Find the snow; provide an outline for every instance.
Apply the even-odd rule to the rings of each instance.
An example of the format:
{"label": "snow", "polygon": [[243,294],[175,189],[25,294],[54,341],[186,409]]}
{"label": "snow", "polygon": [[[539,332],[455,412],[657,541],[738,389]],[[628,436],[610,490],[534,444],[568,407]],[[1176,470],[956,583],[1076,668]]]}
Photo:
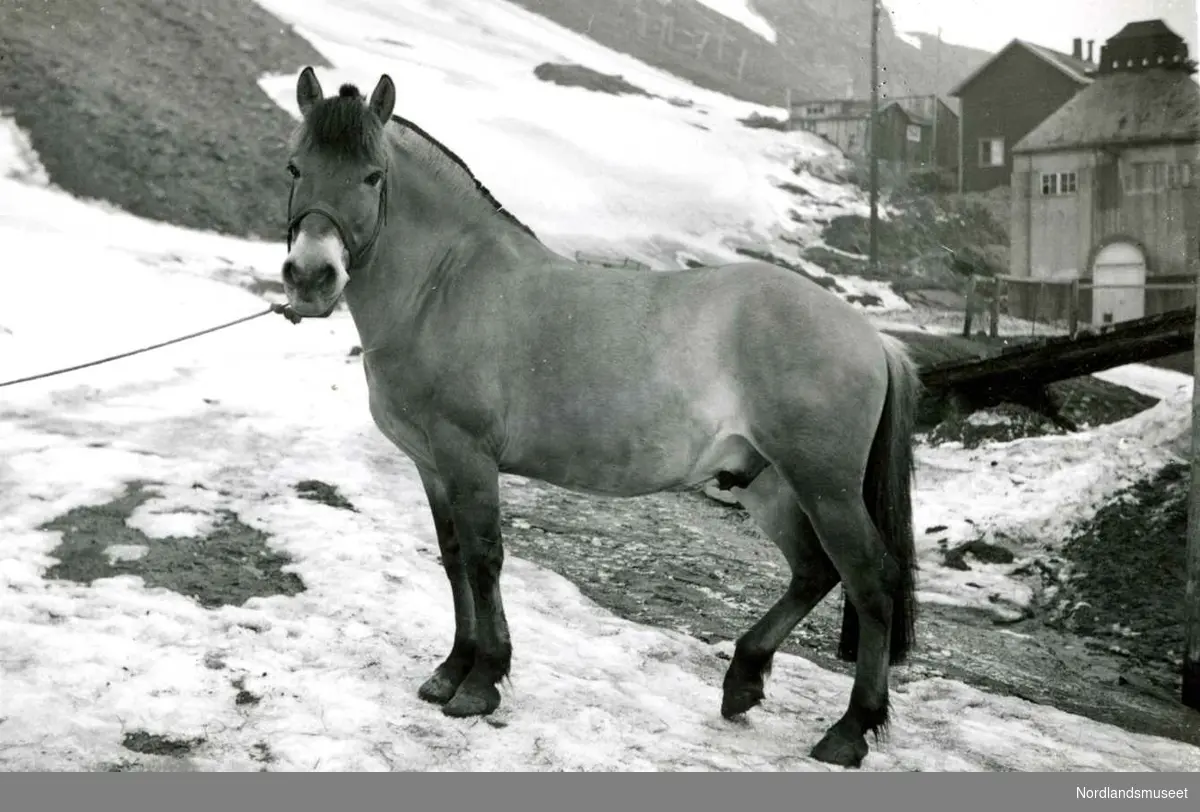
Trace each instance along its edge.
{"label": "snow", "polygon": [[[358,338],[345,312],[328,319],[294,326],[273,316],[133,358],[5,389],[0,411],[0,770],[96,770],[119,764],[154,770],[256,770],[324,770],[826,770],[805,755],[849,701],[850,679],[792,655],[777,656],[765,704],[741,724],[719,718],[720,684],[731,648],[618,619],[555,573],[510,556],[503,580],[516,657],[503,708],[489,721],[450,721],[414,693],[449,647],[454,625],[427,504],[412,464],[381,437],[370,420],[360,363],[346,355]],[[626,235],[629,250],[676,241],[675,251],[703,252],[729,224],[740,183],[751,223],[767,224],[778,202],[763,190],[783,140],[715,121],[735,104],[696,91],[693,97],[713,109],[715,140],[679,148],[713,172],[704,193],[669,159],[656,181],[640,189],[636,156],[605,153],[603,132],[565,156],[572,114],[597,127],[616,115],[678,136],[686,131],[676,108],[532,84],[525,70],[538,59],[568,57],[672,93],[680,84],[504,4],[345,2],[334,15],[326,4],[271,4],[313,36],[339,67],[321,79],[369,77],[388,65],[414,118],[436,122],[502,198],[520,199],[534,225],[565,241],[574,234]],[[9,271],[0,310],[0,381],[87,360],[253,313],[265,307],[250,283],[276,278],[284,247],[146,222],[51,187],[15,125],[0,117],[0,238]],[[1111,374],[1167,395],[1165,403],[1126,422],[1076,436],[999,444],[972,451],[922,448],[916,500],[920,528],[940,522],[964,538],[966,518],[991,531],[1040,533],[1047,541],[1133,473],[1163,463],[1165,441],[1185,426],[1188,392],[1183,382],[1134,366]],[[894,688],[895,725],[863,763],[866,770],[1200,770],[1200,750],[940,678]],[[226,512],[265,535],[271,548],[287,555],[306,590],[213,609],[129,575],[80,584],[45,577],[61,537],[39,527],[73,509],[109,503],[133,481],[150,481],[152,497],[126,520],[148,538],[176,544],[210,531]],[[135,730],[203,741],[187,757],[141,756],[122,748],[122,735]],[[331,482],[358,508],[347,512],[300,499],[292,486],[305,478]],[[962,598],[967,588],[930,568],[920,575],[923,600]],[[138,562],[150,548],[123,540],[101,551],[112,561]],[[613,138],[613,150],[639,145],[655,160],[669,158],[659,142]],[[410,52],[376,40],[360,45],[363,30],[414,44]],[[668,227],[651,238],[632,226],[652,214]],[[285,104],[292,78],[263,80]],[[593,161],[609,176],[578,193]],[[552,123],[530,111],[546,102],[563,114]],[[488,46],[493,61],[456,69]],[[261,698],[251,705],[234,701],[242,689]],[[554,134],[522,147],[524,132]],[[580,194],[573,211],[562,196]]]}
{"label": "snow", "polygon": [[896,38],[909,45],[920,50],[922,46],[922,41],[920,37],[915,34],[911,33],[896,31]]}
{"label": "snow", "polygon": [[[1035,557],[1053,553],[1074,524],[1091,518],[1102,503],[1120,490],[1178,460],[1181,438],[1190,440],[1192,379],[1180,373],[1142,365],[1130,365],[1098,373],[1097,377],[1161,399],[1153,408],[1116,423],[1070,434],[988,443],[969,451],[957,443],[919,447],[914,510],[922,570],[919,599],[1011,614],[1029,607],[1034,596],[1030,587],[1012,575]],[[946,540],[949,546],[980,538],[1016,548],[1017,558],[1011,565],[971,562],[972,570],[962,571],[940,566],[939,540]]]}
{"label": "snow", "polygon": [[[343,82],[354,82],[368,94],[382,72],[392,76],[398,87],[397,113],[414,121],[462,156],[498,199],[555,248],[570,256],[576,251],[617,251],[655,267],[676,267],[681,250],[704,261],[732,260],[734,246],[789,248],[777,239],[790,225],[790,209],[807,219],[868,210],[861,191],[842,189],[835,212],[806,210],[822,198],[798,198],[777,185],[794,179],[792,163],[831,156],[837,150],[813,134],[748,128],[738,121],[756,112],[782,119],[786,111],[741,102],[704,89],[614,51],[510,3],[487,0],[415,0],[401,4],[372,0],[263,0],[262,5],[291,24],[336,67],[316,71],[327,94]],[[621,97],[545,82],[533,75],[534,68],[544,62],[567,62],[618,76],[662,98]],[[295,74],[263,78],[263,90],[286,110],[295,114]],[[686,99],[694,107],[675,107],[665,99]]]}
{"label": "snow", "polygon": [[740,24],[773,44],[777,42],[777,33],[767,20],[754,9],[752,0],[696,0],[701,4]]}

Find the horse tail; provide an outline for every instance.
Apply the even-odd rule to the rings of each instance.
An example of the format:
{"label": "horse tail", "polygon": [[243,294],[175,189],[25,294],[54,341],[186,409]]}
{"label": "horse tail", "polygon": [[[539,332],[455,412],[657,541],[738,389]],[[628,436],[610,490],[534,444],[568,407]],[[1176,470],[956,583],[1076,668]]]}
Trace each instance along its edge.
{"label": "horse tail", "polygon": [[[890,663],[903,663],[914,642],[916,613],[915,582],[916,559],[912,511],[912,486],[915,464],[912,440],[921,388],[917,369],[902,342],[884,333],[882,337],[888,368],[888,387],[882,414],[869,454],[862,494],[869,513],[887,549],[901,569],[893,596],[893,614],[890,645]],[[857,659],[859,621],[854,605],[843,595],[843,621],[838,653],[840,659],[853,662]]]}

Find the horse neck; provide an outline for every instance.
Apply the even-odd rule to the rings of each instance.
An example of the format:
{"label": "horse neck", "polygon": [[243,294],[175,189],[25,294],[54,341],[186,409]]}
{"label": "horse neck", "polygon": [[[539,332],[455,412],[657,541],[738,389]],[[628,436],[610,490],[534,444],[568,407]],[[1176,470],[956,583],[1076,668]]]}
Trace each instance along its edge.
{"label": "horse neck", "polygon": [[493,280],[539,266],[548,249],[523,230],[495,212],[472,212],[470,217],[449,218],[441,222],[404,216],[408,212],[394,211],[372,257],[362,269],[353,270],[344,294],[364,347],[403,342],[415,332],[419,318],[431,312],[429,303],[436,300],[445,301],[457,295],[479,295],[486,280],[477,278],[485,274]]}

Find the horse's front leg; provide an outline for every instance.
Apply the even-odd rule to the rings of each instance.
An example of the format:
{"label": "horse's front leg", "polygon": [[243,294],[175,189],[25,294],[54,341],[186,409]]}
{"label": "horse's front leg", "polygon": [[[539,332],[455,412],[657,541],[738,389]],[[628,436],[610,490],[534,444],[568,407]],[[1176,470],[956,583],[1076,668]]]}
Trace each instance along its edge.
{"label": "horse's front leg", "polygon": [[475,622],[475,656],[473,666],[443,709],[444,714],[458,717],[488,715],[500,705],[500,696],[497,684],[508,675],[511,665],[512,647],[501,595],[500,578],[504,554],[500,527],[499,472],[497,463],[486,451],[482,442],[453,426],[440,426],[431,433],[439,477],[445,489],[461,553],[465,577],[473,601]]}
{"label": "horse's front leg", "polygon": [[451,587],[455,620],[455,634],[452,648],[448,656],[437,668],[432,676],[420,686],[418,696],[426,701],[444,705],[452,698],[474,665],[476,651],[474,602],[464,566],[460,543],[455,528],[451,507],[443,483],[434,473],[421,469],[420,474],[432,514],[443,567]]}

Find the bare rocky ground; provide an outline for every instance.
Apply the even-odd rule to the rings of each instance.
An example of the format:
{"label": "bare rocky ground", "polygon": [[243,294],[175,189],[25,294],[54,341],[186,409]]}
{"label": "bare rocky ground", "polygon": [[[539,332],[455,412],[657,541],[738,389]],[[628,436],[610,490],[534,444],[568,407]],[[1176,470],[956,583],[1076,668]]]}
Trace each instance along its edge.
{"label": "bare rocky ground", "polygon": [[[589,599],[626,619],[683,632],[709,642],[733,640],[751,626],[781,594],[789,576],[782,556],[741,510],[723,505],[699,493],[673,493],[626,500],[594,499],[528,480],[507,478],[504,490],[504,528],[507,551],[564,575]],[[1016,696],[1135,731],[1170,737],[1200,746],[1200,715],[1182,707],[1172,674],[1173,663],[1163,662],[1152,638],[1139,648],[1136,637],[1121,636],[1119,646],[1103,634],[1085,635],[1047,607],[1018,622],[1000,625],[994,615],[938,605],[921,606],[918,647],[912,661],[893,670],[895,684],[933,676],[954,678],[988,691]],[[840,625],[840,593],[836,590],[795,631],[782,649],[843,673],[851,673],[851,666],[833,656]],[[1115,617],[1135,626],[1154,626],[1154,620],[1120,608],[1138,600],[1148,587],[1138,570],[1125,569],[1126,578],[1112,577],[1122,564],[1113,561],[1103,582],[1084,581],[1059,593],[1081,592],[1092,599],[1104,620]],[[1167,636],[1173,619],[1182,617],[1182,609],[1153,607],[1147,611]],[[1183,597],[1182,581],[1151,590],[1154,595]],[[1106,527],[1112,536],[1107,547],[1117,547],[1125,538]],[[1178,622],[1173,631],[1182,640]]]}

